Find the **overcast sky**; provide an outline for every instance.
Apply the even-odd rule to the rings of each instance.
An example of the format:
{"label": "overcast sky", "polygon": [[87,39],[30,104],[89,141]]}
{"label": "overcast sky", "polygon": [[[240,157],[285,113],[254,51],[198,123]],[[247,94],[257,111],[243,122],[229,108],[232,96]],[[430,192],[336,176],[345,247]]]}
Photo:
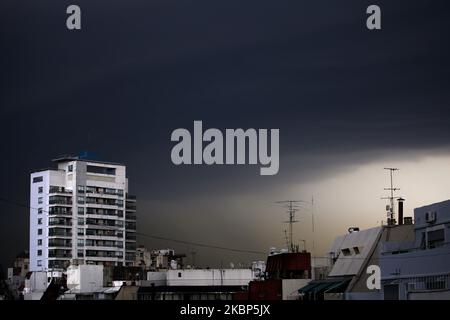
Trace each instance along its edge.
{"label": "overcast sky", "polygon": [[[138,196],[138,232],[222,246],[264,251],[283,246],[286,214],[273,202],[288,199],[316,199],[317,232],[314,237],[317,255],[325,255],[335,235],[345,233],[348,226],[372,227],[385,219],[383,195],[389,177],[382,167],[395,166],[401,169],[397,174],[402,196],[406,198],[406,215],[410,215],[414,207],[450,198],[450,47],[449,43],[450,7],[447,1],[376,1],[382,10],[382,31],[368,31],[365,25],[367,6],[375,1],[327,1],[208,0],[76,1],[82,11],[82,31],[67,31],[65,8],[74,1],[37,1],[3,0],[0,4],[0,74],[1,84],[0,197],[27,204],[29,200],[29,174],[31,170],[51,166],[50,160],[61,154],[75,154],[85,150],[96,152],[103,160],[126,163],[131,192]],[[192,130],[193,120],[202,120],[204,128],[280,128],[280,172],[274,176],[259,176],[259,166],[175,166],[170,162],[171,132],[180,126]],[[28,210],[0,202],[0,262],[4,267],[10,264],[15,254],[28,247]],[[142,238],[138,241],[151,248],[173,247],[178,251],[197,251],[197,262],[205,266],[251,261],[265,257],[219,251]],[[310,251],[312,247],[310,212],[300,212],[295,239],[305,239]]]}

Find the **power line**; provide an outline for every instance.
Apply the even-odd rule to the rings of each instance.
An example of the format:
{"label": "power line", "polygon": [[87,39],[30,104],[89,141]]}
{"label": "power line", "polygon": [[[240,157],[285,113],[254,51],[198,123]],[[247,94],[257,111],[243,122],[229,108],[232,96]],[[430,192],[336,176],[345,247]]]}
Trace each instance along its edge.
{"label": "power line", "polygon": [[260,254],[267,254],[267,252],[264,252],[252,250],[248,250],[233,248],[220,246],[204,244],[204,243],[193,242],[189,241],[176,239],[158,236],[149,234],[136,232],[136,234],[142,236],[159,240],[163,240],[190,245],[201,247],[209,248],[228,251],[245,253]]}
{"label": "power line", "polygon": [[[136,232],[136,234],[144,237],[167,241],[191,245],[201,247],[214,249],[234,252],[247,253],[262,255],[268,254],[266,252],[233,248],[221,246],[212,245],[184,240],[170,238],[149,234]],[[13,205],[29,209],[38,210],[38,208],[34,208],[28,205],[6,199],[0,197],[0,201]],[[50,214],[50,212],[46,210],[41,211]]]}

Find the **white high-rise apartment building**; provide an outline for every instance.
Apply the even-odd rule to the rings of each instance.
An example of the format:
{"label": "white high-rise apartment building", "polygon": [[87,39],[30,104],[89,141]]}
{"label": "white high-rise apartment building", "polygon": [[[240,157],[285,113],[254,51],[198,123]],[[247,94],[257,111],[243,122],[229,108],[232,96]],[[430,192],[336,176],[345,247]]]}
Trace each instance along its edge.
{"label": "white high-rise apartment building", "polygon": [[33,172],[30,181],[30,271],[47,271],[64,269],[71,264],[99,264],[117,266],[133,265],[135,259],[136,243],[136,198],[128,194],[128,180],[126,176],[126,167],[122,164],[103,162],[85,159],[81,157],[63,157],[52,161],[57,162],[57,168]]}

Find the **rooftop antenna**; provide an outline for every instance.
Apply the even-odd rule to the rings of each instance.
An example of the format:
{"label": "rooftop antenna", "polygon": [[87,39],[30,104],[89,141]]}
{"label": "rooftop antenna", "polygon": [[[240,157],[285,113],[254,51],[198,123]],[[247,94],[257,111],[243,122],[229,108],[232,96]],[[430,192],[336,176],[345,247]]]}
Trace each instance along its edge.
{"label": "rooftop antenna", "polygon": [[288,248],[289,252],[293,252],[294,250],[293,237],[293,224],[299,221],[295,219],[295,212],[299,210],[299,205],[298,207],[297,203],[303,202],[299,200],[287,200],[285,201],[277,201],[276,203],[282,204],[284,206],[283,207],[287,208],[287,211],[289,215],[289,220],[284,222],[289,224],[289,229]]}
{"label": "rooftop antenna", "polygon": [[390,196],[388,197],[384,197],[381,199],[385,199],[389,200],[390,204],[386,208],[387,213],[390,217],[388,224],[389,226],[390,222],[392,225],[394,222],[395,209],[394,206],[394,199],[398,198],[400,197],[394,197],[394,192],[400,190],[400,188],[398,188],[394,187],[393,180],[393,174],[394,172],[400,170],[397,168],[384,168],[384,170],[389,170],[390,178],[390,187],[388,188],[384,188],[384,190],[389,191],[390,191]]}

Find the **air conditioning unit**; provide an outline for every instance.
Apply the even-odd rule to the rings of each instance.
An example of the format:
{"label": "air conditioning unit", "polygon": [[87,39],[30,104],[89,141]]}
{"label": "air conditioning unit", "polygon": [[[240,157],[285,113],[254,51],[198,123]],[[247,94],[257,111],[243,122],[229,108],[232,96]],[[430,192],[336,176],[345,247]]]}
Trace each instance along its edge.
{"label": "air conditioning unit", "polygon": [[431,223],[436,221],[436,213],[434,210],[433,212],[429,211],[431,212],[426,212],[425,219],[427,223]]}

